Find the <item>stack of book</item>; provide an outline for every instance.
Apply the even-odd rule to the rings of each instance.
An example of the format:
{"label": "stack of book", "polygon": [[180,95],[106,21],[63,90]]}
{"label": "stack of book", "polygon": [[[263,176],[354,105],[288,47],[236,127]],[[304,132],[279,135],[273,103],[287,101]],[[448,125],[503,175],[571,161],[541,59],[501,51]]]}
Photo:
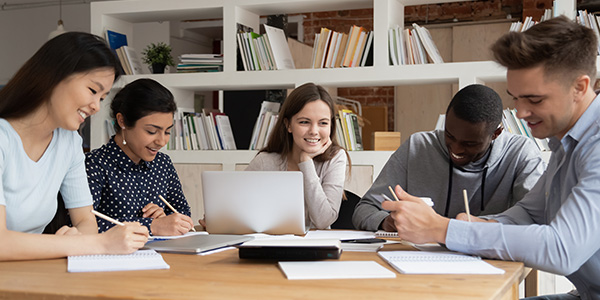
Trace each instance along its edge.
{"label": "stack of book", "polygon": [[391,64],[396,65],[421,64],[432,63],[443,63],[443,60],[428,30],[425,28],[414,23],[411,28],[407,28],[403,29],[397,26],[388,30],[388,41]]}
{"label": "stack of book", "polygon": [[549,19],[552,18],[553,12],[552,14],[552,9],[545,9],[545,11],[541,18],[539,22],[538,21],[534,21],[531,16],[527,16],[523,21],[513,22],[510,27],[509,31],[521,32],[525,31],[535,25],[539,23]]}
{"label": "stack of book", "polygon": [[200,113],[183,111],[179,109],[174,116],[174,125],[171,132],[171,138],[167,146],[167,150],[235,150],[237,149],[228,116],[219,112],[207,112],[204,110]]}
{"label": "stack of book", "polygon": [[261,108],[254,127],[253,132],[250,143],[249,150],[259,150],[266,146],[268,142],[269,137],[274,126],[277,121],[280,104],[279,102],[262,101]]}
{"label": "stack of book", "polygon": [[594,31],[599,41],[598,50],[598,54],[600,54],[600,16],[598,15],[588,13],[587,10],[578,10],[577,22],[582,25],[591,29]]}
{"label": "stack of book", "polygon": [[503,116],[502,123],[505,129],[509,132],[515,134],[519,134],[531,138],[536,144],[541,151],[551,151],[548,145],[548,140],[544,138],[544,139],[535,138],[531,133],[530,129],[526,122],[521,119],[517,118],[516,113],[516,109],[506,108],[503,112]]}
{"label": "stack of book", "polygon": [[353,25],[348,34],[334,31],[327,28],[321,28],[320,33],[315,34],[315,39],[313,48],[312,63],[312,68],[333,68],[346,67],[369,66],[373,66],[373,52],[372,48],[373,42],[373,31],[368,32],[362,27]]}
{"label": "stack of book", "polygon": [[200,72],[215,72],[222,71],[223,67],[223,54],[183,54],[179,56],[180,63],[177,66],[177,73]]}
{"label": "stack of book", "polygon": [[294,69],[295,67],[285,34],[282,29],[263,24],[266,33],[263,36],[253,32],[238,32],[237,37],[237,41],[241,56],[244,70],[248,71],[253,70],[271,70]]}
{"label": "stack of book", "polygon": [[336,118],[336,136],[340,145],[344,148],[349,151],[363,151],[362,136],[361,127],[359,123],[358,116],[352,110],[346,109],[339,109]]}

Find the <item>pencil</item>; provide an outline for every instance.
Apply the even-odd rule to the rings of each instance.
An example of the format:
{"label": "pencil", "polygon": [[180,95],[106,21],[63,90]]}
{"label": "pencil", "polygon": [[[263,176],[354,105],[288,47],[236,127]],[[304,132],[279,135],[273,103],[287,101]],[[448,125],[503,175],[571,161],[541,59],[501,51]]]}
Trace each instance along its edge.
{"label": "pencil", "polygon": [[172,207],[170,203],[166,201],[167,200],[160,195],[158,195],[158,196],[173,212],[178,213],[178,211],[173,207]]}
{"label": "pencil", "polygon": [[125,225],[121,222],[105,215],[92,209],[91,212],[95,215],[103,219],[112,223],[120,226],[124,226]]}
{"label": "pencil", "polygon": [[[161,196],[163,195],[158,195],[159,198],[164,202],[166,206],[170,208],[173,212],[178,213],[180,213],[163,197]],[[195,228],[192,226],[191,230],[194,232],[196,232]]]}
{"label": "pencil", "polygon": [[465,208],[467,216],[468,223],[469,222],[471,222],[470,213],[469,205],[468,200],[467,192],[466,189],[463,189],[463,193],[464,199]]}
{"label": "pencil", "polygon": [[393,196],[395,200],[395,201],[399,201],[398,197],[397,196],[391,186],[388,186],[389,189]]}

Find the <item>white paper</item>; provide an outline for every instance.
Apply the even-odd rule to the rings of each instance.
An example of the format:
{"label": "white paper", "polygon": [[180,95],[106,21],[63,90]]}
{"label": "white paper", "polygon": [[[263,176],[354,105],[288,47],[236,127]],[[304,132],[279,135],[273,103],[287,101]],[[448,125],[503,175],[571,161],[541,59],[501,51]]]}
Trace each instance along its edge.
{"label": "white paper", "polygon": [[170,267],[164,260],[161,255],[154,250],[139,250],[131,254],[125,255],[94,255],[72,256],[68,256],[68,272],[89,272],[112,271],[145,270],[156,269],[169,269]]}
{"label": "white paper", "polygon": [[358,239],[371,238],[375,238],[375,233],[370,231],[352,231],[330,230],[318,230],[314,231],[310,230],[305,236],[304,239],[337,239],[341,240]]}
{"label": "white paper", "polygon": [[399,272],[407,274],[505,274],[504,270],[495,267],[477,257],[454,252],[436,252],[414,251],[381,251],[377,253],[381,257]]}
{"label": "white paper", "polygon": [[310,279],[351,279],[374,278],[395,278],[396,274],[374,261],[295,261],[291,262],[279,262],[279,266],[282,270],[287,278],[291,280]]}

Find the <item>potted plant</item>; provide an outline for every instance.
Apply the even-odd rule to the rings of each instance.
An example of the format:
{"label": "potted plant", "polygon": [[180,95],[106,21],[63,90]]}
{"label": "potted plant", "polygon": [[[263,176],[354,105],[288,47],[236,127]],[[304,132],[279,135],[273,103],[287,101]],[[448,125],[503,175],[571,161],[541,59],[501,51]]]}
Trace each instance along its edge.
{"label": "potted plant", "polygon": [[165,66],[174,66],[173,58],[171,54],[171,47],[163,42],[156,43],[158,44],[152,43],[147,46],[142,52],[143,58],[142,56],[143,61],[151,67],[153,73],[164,73]]}

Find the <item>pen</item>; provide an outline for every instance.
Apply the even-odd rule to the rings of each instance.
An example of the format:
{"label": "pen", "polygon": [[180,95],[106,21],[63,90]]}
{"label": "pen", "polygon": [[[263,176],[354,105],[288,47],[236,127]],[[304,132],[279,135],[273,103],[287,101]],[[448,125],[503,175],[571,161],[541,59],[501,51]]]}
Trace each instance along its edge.
{"label": "pen", "polygon": [[103,219],[112,223],[120,226],[124,226],[125,225],[121,222],[105,215],[92,209],[91,212],[95,215]]}
{"label": "pen", "polygon": [[166,207],[169,207],[173,212],[178,213],[180,213],[173,207],[172,207],[170,203],[166,201],[167,200],[160,195],[157,196],[168,206]]}
{"label": "pen", "polygon": [[[170,208],[173,212],[178,213],[180,213],[172,206],[171,205],[164,197],[161,196],[163,195],[158,195],[159,198],[164,202],[166,206]],[[196,232],[195,228],[192,226],[191,230],[194,232]]]}
{"label": "pen", "polygon": [[391,186],[388,186],[389,189],[393,196],[395,200],[395,201],[399,201],[398,197],[397,196]]}
{"label": "pen", "polygon": [[463,189],[463,193],[464,199],[465,208],[467,216],[468,223],[469,222],[471,222],[470,213],[469,205],[468,200],[467,192],[466,189]]}

